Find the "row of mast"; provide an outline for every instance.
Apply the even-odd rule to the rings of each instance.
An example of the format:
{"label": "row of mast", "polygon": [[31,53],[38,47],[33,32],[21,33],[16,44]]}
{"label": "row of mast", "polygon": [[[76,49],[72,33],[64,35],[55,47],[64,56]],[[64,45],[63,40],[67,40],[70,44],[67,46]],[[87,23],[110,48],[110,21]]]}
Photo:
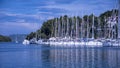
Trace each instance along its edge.
{"label": "row of mast", "polygon": [[[62,18],[61,22],[60,19],[56,18],[54,23],[53,24],[53,29],[51,37],[64,38],[71,38],[75,39],[82,38],[80,39],[85,38],[90,38],[95,39],[95,30],[97,30],[97,33],[96,34],[98,35],[97,38],[101,38],[102,35],[102,29],[100,25],[101,22],[99,16],[97,19],[98,22],[97,23],[98,27],[96,28],[94,27],[96,26],[94,26],[96,22],[95,21],[95,17],[93,14],[92,18],[92,22],[89,22],[89,16],[87,16],[87,20],[85,22],[84,18],[82,18],[82,22],[81,23],[80,18],[76,17],[72,17],[70,22],[70,18],[66,17],[67,18],[62,17],[61,20]],[[117,13],[113,14],[112,15],[110,18],[114,19],[115,18],[115,21],[116,23],[113,22],[114,20],[111,21],[111,19],[109,19],[109,17],[104,19],[108,19],[108,21],[106,21],[107,25],[106,24],[104,28],[105,28],[103,31],[107,32],[104,34],[107,34],[108,31],[108,37],[107,35],[104,35],[104,38],[107,36],[107,38],[112,38],[112,40],[117,33],[115,25],[117,24],[117,16],[116,14]],[[113,24],[114,24],[114,29],[113,26],[110,25]],[[92,23],[92,26],[90,26],[90,23]],[[93,33],[90,33],[90,29],[92,32]],[[115,17],[113,16],[115,15]],[[110,24],[109,22],[110,21]],[[118,24],[119,26],[119,23]]]}
{"label": "row of mast", "polygon": [[[93,14],[92,19],[92,25],[90,28],[89,22],[90,24],[89,20],[89,16],[87,16],[87,22],[86,20],[87,23],[85,23],[84,18],[82,18],[82,22],[80,22],[80,19],[79,21],[77,16],[75,20],[73,16],[71,23],[70,20],[71,19],[67,17],[66,22],[64,18],[65,17],[62,17],[62,21],[59,20],[61,19],[56,18],[54,23],[53,24],[52,28],[53,27],[52,31],[53,30],[51,34],[51,37],[66,38],[64,37],[69,38],[76,38],[74,39],[82,38],[87,37],[85,38],[90,38],[94,39],[95,37],[95,31],[94,33],[95,27],[94,25],[95,21],[95,17]],[[117,31],[110,26],[107,27],[109,27],[108,30],[108,35],[109,33],[108,38],[115,38],[114,37],[113,33],[114,35],[114,31],[116,35],[118,33],[118,37],[116,38],[120,38],[120,0],[119,0],[118,4],[119,2],[118,12],[118,23],[117,28],[118,26],[118,32],[116,32]],[[102,34],[101,30],[102,27],[100,26],[98,26],[98,29],[97,27],[97,32],[98,38],[101,38],[101,35],[104,35],[105,37],[105,35],[107,31],[106,30],[104,34]],[[98,22],[98,25],[101,23],[100,18],[97,18]],[[92,29],[92,34],[91,35],[93,36],[90,36],[90,29]],[[113,12],[112,15],[112,17],[117,13]],[[84,26],[86,24],[86,28],[87,27],[85,31]],[[85,36],[85,32],[86,30],[86,34]],[[115,16],[116,18],[117,16],[117,15]],[[112,37],[111,36],[112,33]]]}
{"label": "row of mast", "polygon": [[[65,20],[62,16],[61,20],[62,18],[61,22],[60,19],[56,18],[54,23],[53,24],[53,28],[52,35],[50,36],[57,38],[55,37],[62,38],[66,38],[64,37],[68,38],[72,38],[76,39],[85,37],[85,29],[82,28],[85,27],[85,22],[83,18],[82,17],[82,21],[81,23],[79,19],[78,21],[78,17],[75,17],[71,18],[71,22],[70,23],[70,18],[66,18],[66,22]],[[87,28],[87,32],[86,30],[87,34],[88,35],[86,35],[88,39],[89,37],[90,30],[89,23],[89,17],[87,17],[87,22],[86,20]],[[92,24],[93,24],[91,28],[92,28],[92,37],[94,40],[94,15],[93,18]]]}
{"label": "row of mast", "polygon": [[120,40],[120,0],[118,0],[118,37]]}

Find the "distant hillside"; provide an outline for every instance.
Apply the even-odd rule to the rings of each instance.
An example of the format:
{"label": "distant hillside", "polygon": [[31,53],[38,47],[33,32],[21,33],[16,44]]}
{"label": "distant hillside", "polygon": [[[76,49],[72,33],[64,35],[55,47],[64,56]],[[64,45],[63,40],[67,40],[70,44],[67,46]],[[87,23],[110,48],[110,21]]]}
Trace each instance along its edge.
{"label": "distant hillside", "polygon": [[1,35],[0,36],[0,42],[11,42],[11,41],[10,37],[5,36]]}
{"label": "distant hillside", "polygon": [[12,42],[18,41],[19,42],[23,42],[23,41],[26,37],[28,35],[24,34],[12,34],[14,35],[9,35],[10,39],[11,37]]}

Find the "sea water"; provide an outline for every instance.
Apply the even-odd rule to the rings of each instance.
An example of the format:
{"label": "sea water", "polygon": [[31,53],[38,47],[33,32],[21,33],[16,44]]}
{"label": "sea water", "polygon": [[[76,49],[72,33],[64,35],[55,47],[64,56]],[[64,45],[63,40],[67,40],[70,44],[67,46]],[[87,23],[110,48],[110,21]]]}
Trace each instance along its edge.
{"label": "sea water", "polygon": [[52,47],[45,45],[29,44],[31,45],[24,45],[20,43],[0,43],[0,68],[120,68],[120,48],[118,47],[67,47]]}

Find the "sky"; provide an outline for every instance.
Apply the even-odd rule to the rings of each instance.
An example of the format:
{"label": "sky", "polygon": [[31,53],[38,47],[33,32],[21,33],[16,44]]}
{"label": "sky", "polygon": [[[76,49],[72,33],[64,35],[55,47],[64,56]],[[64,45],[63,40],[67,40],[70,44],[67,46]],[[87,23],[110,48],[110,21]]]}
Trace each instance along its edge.
{"label": "sky", "polygon": [[117,0],[0,0],[0,34],[4,35],[19,34],[28,34],[35,31],[41,27],[43,22],[50,19],[57,17],[64,16],[62,15],[74,16],[78,16],[82,17],[84,15],[89,15],[93,13],[94,14],[97,16],[98,16],[102,13],[108,10],[110,10],[117,7]]}

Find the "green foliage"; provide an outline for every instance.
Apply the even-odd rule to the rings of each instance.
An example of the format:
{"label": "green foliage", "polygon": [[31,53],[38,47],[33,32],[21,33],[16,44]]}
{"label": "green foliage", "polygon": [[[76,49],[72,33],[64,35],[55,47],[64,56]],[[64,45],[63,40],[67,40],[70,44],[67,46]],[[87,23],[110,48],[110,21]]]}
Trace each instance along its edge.
{"label": "green foliage", "polygon": [[6,36],[0,35],[0,42],[11,42],[11,39],[10,38]]}
{"label": "green foliage", "polygon": [[53,29],[52,24],[54,20],[49,20],[46,22],[44,22],[42,27],[41,28],[41,37],[47,39],[51,36],[52,30]]}
{"label": "green foliage", "polygon": [[35,32],[31,32],[29,35],[27,35],[26,39],[30,40],[31,39],[35,37]]}
{"label": "green foliage", "polygon": [[[35,32],[31,32],[26,38],[26,39],[30,39],[29,40],[37,36],[39,38],[45,39],[49,39],[51,37],[55,36],[55,30],[54,32],[55,28],[55,22],[56,20],[60,20],[59,21],[59,25],[57,26],[56,27],[58,30],[58,26],[60,25],[61,26],[62,24],[63,27],[59,27],[62,28],[68,28],[66,27],[65,27],[67,24],[67,18],[69,21],[69,27],[70,25],[69,29],[71,30],[72,29],[71,25],[73,25],[75,29],[76,24],[75,26],[75,23],[73,24],[72,22],[76,22],[76,19],[78,19],[78,23],[79,21],[78,25],[81,26],[82,20],[83,19],[78,16],[77,17],[73,16],[75,17],[69,17],[66,15],[64,16],[59,17],[61,18],[56,18],[48,20],[49,21],[44,22],[41,28]],[[87,32],[86,29],[88,23],[85,23],[88,21],[89,23],[89,30],[90,36],[89,37],[93,36],[92,35],[92,31],[93,17],[94,16],[94,26],[95,38],[97,38],[97,28],[100,27],[102,28],[102,33],[104,33],[104,31],[103,31],[105,27],[104,26],[106,25],[105,18],[107,18],[111,16],[113,12],[113,11],[117,13],[115,14],[118,14],[118,11],[114,9],[115,10],[107,11],[103,13],[98,17],[95,16],[96,15],[90,14],[92,15],[87,15],[83,16],[84,23],[84,27],[82,28],[85,30],[85,34]],[[98,23],[98,18],[100,19],[100,23]],[[66,29],[64,30],[63,31],[64,32],[66,32]],[[60,30],[61,32],[62,30],[61,28]],[[64,21],[65,22],[62,21],[63,19]],[[89,20],[87,20],[88,18]],[[80,30],[80,27],[79,28]],[[69,33],[70,35],[70,32]]]}

